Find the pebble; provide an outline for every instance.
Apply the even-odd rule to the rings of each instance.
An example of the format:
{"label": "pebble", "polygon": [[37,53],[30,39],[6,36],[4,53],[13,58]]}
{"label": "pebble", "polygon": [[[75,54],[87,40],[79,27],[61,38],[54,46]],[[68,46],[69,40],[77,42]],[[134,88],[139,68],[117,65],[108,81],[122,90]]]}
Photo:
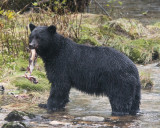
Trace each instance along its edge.
{"label": "pebble", "polygon": [[55,125],[66,125],[64,126],[70,125],[70,123],[58,121],[52,121],[48,124]]}
{"label": "pebble", "polygon": [[78,117],[75,119],[80,119],[84,121],[98,122],[103,122],[105,120],[104,117],[94,116],[87,116],[83,117]]}

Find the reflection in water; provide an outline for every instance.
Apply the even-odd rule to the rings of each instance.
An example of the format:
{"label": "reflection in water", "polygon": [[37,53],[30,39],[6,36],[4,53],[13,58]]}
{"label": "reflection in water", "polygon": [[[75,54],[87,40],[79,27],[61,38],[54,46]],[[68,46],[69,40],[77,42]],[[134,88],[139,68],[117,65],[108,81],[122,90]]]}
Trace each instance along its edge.
{"label": "reflection in water", "polygon": [[70,96],[70,102],[67,106],[67,110],[70,115],[79,116],[96,116],[105,117],[105,122],[108,126],[127,127],[140,127],[151,128],[149,127],[159,128],[160,126],[160,68],[155,66],[157,65],[155,64],[149,64],[151,65],[143,66],[138,66],[140,72],[141,71],[145,71],[149,70],[151,74],[151,78],[153,79],[154,83],[154,85],[153,90],[149,91],[145,90],[142,90],[141,110],[140,114],[136,116],[131,116],[117,117],[111,116],[111,108],[107,97],[102,97],[90,96],[88,95],[72,89]]}
{"label": "reflection in water", "polygon": [[104,117],[105,119],[105,121],[103,122],[105,126],[109,126],[126,127],[136,127],[140,126],[140,122],[138,120],[143,116],[140,114],[136,116],[125,116],[119,117],[115,116],[111,116],[111,109],[109,101],[107,97],[102,97],[90,96],[86,94],[80,92],[73,89],[72,90],[70,96],[70,101],[66,108],[66,111],[71,115],[73,115],[77,117],[92,116]]}

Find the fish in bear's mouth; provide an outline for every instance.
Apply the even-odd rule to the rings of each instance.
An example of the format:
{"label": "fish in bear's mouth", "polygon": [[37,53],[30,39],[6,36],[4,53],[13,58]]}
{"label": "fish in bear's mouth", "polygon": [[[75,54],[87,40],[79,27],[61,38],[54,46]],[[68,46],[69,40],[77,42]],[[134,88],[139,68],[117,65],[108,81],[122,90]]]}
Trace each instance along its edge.
{"label": "fish in bear's mouth", "polygon": [[[34,68],[37,58],[37,54],[35,49],[31,49],[31,51],[29,59],[29,67],[28,65],[27,70],[24,76],[26,78],[35,84],[39,83],[38,82],[35,77],[31,76],[31,74]],[[28,75],[28,73],[29,73],[29,74]]]}
{"label": "fish in bear's mouth", "polygon": [[29,68],[30,74],[31,74],[34,68],[37,57],[37,54],[35,49],[31,49],[31,54],[29,60]]}

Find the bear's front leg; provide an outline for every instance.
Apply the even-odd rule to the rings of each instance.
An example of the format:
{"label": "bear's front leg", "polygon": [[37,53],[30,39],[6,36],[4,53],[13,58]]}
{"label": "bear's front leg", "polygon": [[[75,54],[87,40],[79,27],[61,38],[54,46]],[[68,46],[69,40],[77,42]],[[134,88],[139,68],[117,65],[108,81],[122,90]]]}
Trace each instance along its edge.
{"label": "bear's front leg", "polygon": [[48,97],[48,101],[47,104],[40,104],[39,107],[45,108],[49,110],[50,111],[56,111],[64,108],[65,106],[69,101],[69,94],[70,88],[69,84],[65,83],[62,83],[62,82],[58,84],[52,84],[49,98]]}

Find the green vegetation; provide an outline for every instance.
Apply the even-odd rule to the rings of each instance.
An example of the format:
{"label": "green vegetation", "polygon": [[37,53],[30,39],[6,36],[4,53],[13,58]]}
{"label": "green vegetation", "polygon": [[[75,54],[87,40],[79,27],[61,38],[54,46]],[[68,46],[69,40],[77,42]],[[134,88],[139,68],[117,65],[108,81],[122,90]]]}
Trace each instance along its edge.
{"label": "green vegetation", "polygon": [[28,60],[24,61],[21,59],[19,59],[17,63],[19,64],[15,67],[16,74],[15,72],[16,75],[17,73],[16,77],[13,77],[13,81],[12,79],[11,84],[12,84],[19,88],[20,89],[25,89],[29,91],[43,91],[48,90],[50,89],[50,85],[48,79],[46,77],[46,73],[45,73],[43,65],[42,60],[39,59],[35,68],[32,74],[32,75],[36,77],[38,81],[38,84],[35,84],[23,77],[22,77],[25,73],[25,69],[28,65]]}
{"label": "green vegetation", "polygon": [[32,75],[38,79],[39,83],[35,85],[26,79],[21,76],[24,75],[26,67],[28,66],[28,56],[29,58],[28,41],[29,31],[27,25],[31,22],[37,25],[48,25],[52,24],[56,25],[58,32],[62,34],[66,37],[72,38],[74,40],[79,44],[83,44],[97,46],[107,46],[112,47],[124,53],[125,54],[136,63],[146,64],[158,59],[160,54],[160,22],[153,24],[155,25],[143,26],[139,21],[132,19],[125,19],[121,18],[116,20],[112,20],[108,17],[103,15],[89,14],[79,14],[67,12],[63,15],[58,14],[49,10],[39,10],[39,13],[28,13],[21,15],[13,11],[8,10],[8,11],[0,9],[0,15],[3,15],[0,18],[0,53],[1,51],[0,58],[0,81],[5,81],[9,76],[9,85],[14,86],[20,89],[24,89],[36,91],[42,91],[47,90],[51,87],[47,79],[43,66],[42,60],[39,59],[34,70]]}
{"label": "green vegetation", "polygon": [[34,114],[22,111],[21,113],[21,111],[13,110],[13,111],[9,113],[5,119],[5,120],[10,121],[21,121],[25,119],[22,117],[27,116],[31,119],[36,117],[35,116]]}
{"label": "green vegetation", "polygon": [[35,84],[23,77],[26,71],[26,69],[28,65],[28,59],[21,57],[19,58],[17,58],[15,62],[9,63],[4,64],[2,68],[6,69],[5,70],[1,70],[1,81],[4,81],[9,78],[8,84],[11,86],[13,86],[13,85],[19,89],[24,89],[30,91],[43,91],[48,90],[50,89],[50,85],[48,79],[46,77],[46,73],[45,73],[43,65],[42,60],[38,59],[38,61],[32,74],[32,75],[36,77],[39,83],[37,84]]}
{"label": "green vegetation", "polygon": [[[78,39],[78,43],[83,44],[81,43],[94,45],[96,46],[100,46],[100,45],[113,47],[117,49],[125,54],[136,63],[139,63],[146,64],[155,60],[159,59],[160,49],[160,38],[155,38],[154,34],[150,33],[154,31],[155,30],[150,28],[145,27],[139,22],[137,20],[127,19],[120,19],[113,21],[108,20],[110,19],[104,18],[100,18],[103,16],[99,15],[97,16],[88,15],[88,17],[86,16],[88,18],[83,17],[83,22],[81,26],[81,36],[79,40]],[[96,21],[92,23],[91,21]],[[102,19],[104,20],[99,20]]]}
{"label": "green vegetation", "polygon": [[29,91],[40,91],[49,90],[50,86],[48,85],[50,85],[47,79],[42,79],[38,78],[39,83],[38,84],[34,84],[27,80],[27,79],[19,77],[18,77],[13,81],[13,85],[15,85],[15,86],[20,88],[21,89],[25,89]]}
{"label": "green vegetation", "polygon": [[9,123],[5,123],[2,127],[3,128],[27,128],[25,124],[21,122],[7,122]]}
{"label": "green vegetation", "polygon": [[153,26],[158,27],[160,30],[160,22],[158,22],[153,25]]}
{"label": "green vegetation", "polygon": [[154,84],[150,77],[150,71],[146,71],[144,72],[140,72],[140,76],[142,88],[143,89],[149,90],[153,88]]}
{"label": "green vegetation", "polygon": [[4,9],[8,9],[18,11],[24,8],[26,5],[31,4],[31,3],[37,1],[35,0],[1,0],[0,2],[0,6]]}

